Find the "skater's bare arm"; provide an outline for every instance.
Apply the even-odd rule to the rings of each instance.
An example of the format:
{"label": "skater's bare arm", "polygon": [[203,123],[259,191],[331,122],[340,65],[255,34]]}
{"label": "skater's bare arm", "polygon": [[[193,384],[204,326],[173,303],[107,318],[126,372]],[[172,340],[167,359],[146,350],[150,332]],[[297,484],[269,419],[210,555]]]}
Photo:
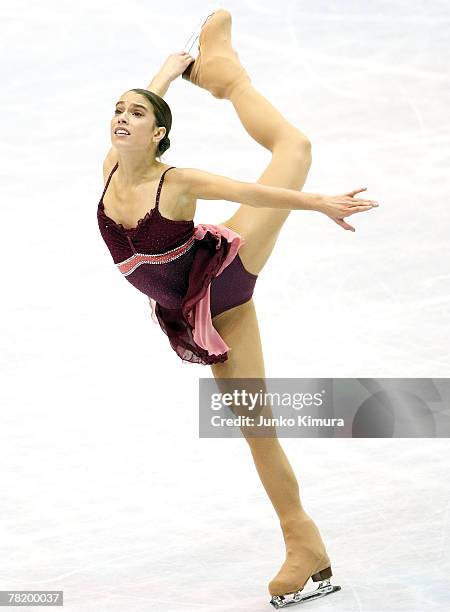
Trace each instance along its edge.
{"label": "skater's bare arm", "polygon": [[146,88],[148,90],[162,97],[165,95],[171,83],[186,70],[189,65],[194,59],[190,54],[184,51],[180,51],[169,55],[161,68]]}
{"label": "skater's bare arm", "polygon": [[191,168],[181,168],[181,174],[184,187],[188,195],[195,199],[214,200],[225,200],[240,203],[259,208],[263,207],[274,208],[316,210],[319,194],[309,194],[292,190],[239,181],[223,176]]}
{"label": "skater's bare arm", "polygon": [[253,183],[237,181],[227,177],[191,168],[182,168],[181,172],[183,189],[191,198],[210,200],[226,200],[260,208],[276,208],[292,210],[312,210],[324,213],[346,229],[354,229],[343,221],[343,217],[370,209],[379,204],[374,201],[353,198],[355,194],[367,188],[361,188],[341,195],[333,196],[299,191]]}

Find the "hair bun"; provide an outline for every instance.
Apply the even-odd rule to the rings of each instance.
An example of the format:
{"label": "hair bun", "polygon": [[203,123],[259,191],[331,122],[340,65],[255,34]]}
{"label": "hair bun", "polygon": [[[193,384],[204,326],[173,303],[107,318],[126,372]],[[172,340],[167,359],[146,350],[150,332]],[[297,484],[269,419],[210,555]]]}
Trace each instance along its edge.
{"label": "hair bun", "polygon": [[161,156],[166,150],[170,149],[169,148],[171,143],[169,138],[166,134],[164,137],[159,143],[158,149]]}

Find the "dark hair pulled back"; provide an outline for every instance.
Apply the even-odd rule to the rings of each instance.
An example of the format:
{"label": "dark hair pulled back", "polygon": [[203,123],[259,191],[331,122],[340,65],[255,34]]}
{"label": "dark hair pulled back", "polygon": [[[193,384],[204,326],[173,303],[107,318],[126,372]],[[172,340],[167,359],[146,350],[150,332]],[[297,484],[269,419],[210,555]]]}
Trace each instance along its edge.
{"label": "dark hair pulled back", "polygon": [[171,129],[172,123],[172,114],[169,106],[163,98],[151,91],[138,88],[130,90],[144,96],[149,102],[152,105],[155,117],[156,127],[166,127],[166,135],[159,141],[155,157],[160,158],[169,148],[171,143],[168,135]]}

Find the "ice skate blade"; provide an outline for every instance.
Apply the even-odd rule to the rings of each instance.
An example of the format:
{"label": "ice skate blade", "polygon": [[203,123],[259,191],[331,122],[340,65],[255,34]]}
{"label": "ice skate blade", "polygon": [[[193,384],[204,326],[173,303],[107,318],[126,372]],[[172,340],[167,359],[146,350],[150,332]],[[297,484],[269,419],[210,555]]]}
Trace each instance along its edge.
{"label": "ice skate blade", "polygon": [[329,580],[323,580],[316,589],[310,592],[306,593],[302,591],[297,591],[290,595],[285,596],[281,595],[282,596],[277,595],[272,597],[269,603],[276,609],[278,609],[303,603],[314,599],[326,596],[342,589],[340,586],[331,585]]}
{"label": "ice skate blade", "polygon": [[195,28],[191,34],[188,40],[183,47],[183,51],[189,53],[194,45],[198,40],[202,29],[209,17],[222,8],[219,4],[211,4],[206,12],[202,16],[200,20]]}

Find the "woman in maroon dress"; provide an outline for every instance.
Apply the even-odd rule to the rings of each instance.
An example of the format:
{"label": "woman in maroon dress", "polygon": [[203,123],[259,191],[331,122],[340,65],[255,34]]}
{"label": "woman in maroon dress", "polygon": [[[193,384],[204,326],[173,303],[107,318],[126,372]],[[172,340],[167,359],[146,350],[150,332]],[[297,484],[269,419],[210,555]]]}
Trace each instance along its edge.
{"label": "woman in maroon dress", "polygon": [[[223,380],[239,378],[253,379],[264,386],[265,370],[257,318],[252,295],[256,280],[272,252],[281,228],[292,210],[313,210],[323,213],[345,230],[356,231],[344,219],[352,214],[369,210],[378,204],[371,200],[354,198],[365,187],[334,196],[301,192],[311,164],[311,143],[300,130],[285,119],[273,105],[253,87],[251,80],[231,45],[231,14],[221,8],[204,19],[200,34],[198,55],[195,60],[187,51],[171,54],[146,90],[134,89],[125,92],[118,101],[111,125],[112,148],[104,161],[105,186],[97,211],[100,231],[117,267],[127,280],[149,298],[153,319],[167,335],[173,349],[183,361],[209,365],[221,388],[227,388]],[[157,160],[170,146],[171,111],[163,98],[171,82],[180,76],[220,99],[229,99],[244,128],[258,143],[272,153],[272,159],[256,183],[248,183],[194,169],[169,166]],[[253,427],[242,427],[258,473],[278,516],[286,546],[286,560],[268,586],[274,607],[286,606],[288,593],[295,602],[305,597],[301,592],[309,579],[321,582],[316,595],[325,595],[340,587],[330,587],[331,564],[317,526],[303,508],[295,475],[272,427],[265,428],[263,434],[255,432]],[[225,200],[242,203],[235,213],[221,224],[193,224],[196,202],[198,198]],[[264,407],[260,413],[270,415],[270,409]]]}

